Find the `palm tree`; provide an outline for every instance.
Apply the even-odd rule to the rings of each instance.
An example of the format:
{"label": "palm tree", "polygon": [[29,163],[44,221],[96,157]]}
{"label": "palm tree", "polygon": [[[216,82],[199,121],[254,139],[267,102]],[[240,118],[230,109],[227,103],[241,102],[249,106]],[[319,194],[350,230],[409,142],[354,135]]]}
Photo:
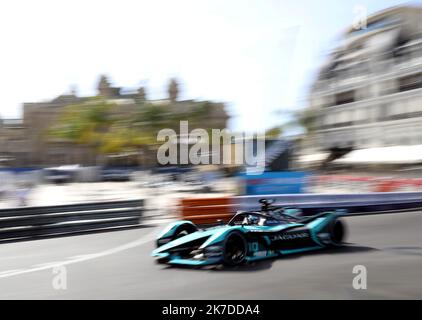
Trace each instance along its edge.
{"label": "palm tree", "polygon": [[59,117],[58,121],[53,127],[48,129],[48,136],[51,138],[57,138],[78,144],[91,147],[100,153],[107,141],[107,136],[106,134],[113,122],[109,115],[110,110],[115,106],[100,98],[91,98],[82,103],[66,106]]}

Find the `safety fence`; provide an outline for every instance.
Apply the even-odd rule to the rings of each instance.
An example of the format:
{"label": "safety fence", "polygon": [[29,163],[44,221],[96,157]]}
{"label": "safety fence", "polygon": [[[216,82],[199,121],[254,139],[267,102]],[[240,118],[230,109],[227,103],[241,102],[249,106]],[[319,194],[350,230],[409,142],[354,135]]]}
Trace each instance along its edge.
{"label": "safety fence", "polygon": [[[301,208],[304,215],[309,215],[329,210],[344,209],[345,214],[350,215],[380,214],[389,213],[422,210],[422,192],[411,192],[389,193],[380,192],[378,193],[352,194],[290,194],[261,196],[213,197],[203,198],[199,197],[182,199],[179,204],[178,218],[191,221],[201,225],[211,225],[217,223],[221,220],[227,222],[239,210],[260,210],[259,198],[273,199],[276,206]],[[26,207],[0,210],[0,241],[5,241],[25,239],[33,239],[51,236],[58,236],[100,231],[117,230],[124,228],[136,227],[145,224],[144,199],[123,201],[99,202],[39,207]]]}
{"label": "safety fence", "polygon": [[63,235],[85,232],[111,230],[139,226],[143,215],[144,199],[138,199],[138,200],[99,202],[64,205],[37,207],[26,207],[0,210],[0,241],[10,240],[40,238],[41,237]]}
{"label": "safety fence", "polygon": [[334,192],[338,191],[345,192],[361,193],[370,192],[399,192],[422,191],[422,179],[414,178],[398,178],[386,177],[364,176],[342,175],[314,175],[310,180],[310,190],[316,192],[320,191],[329,192]]}
{"label": "safety fence", "polygon": [[297,207],[301,209],[304,215],[309,215],[332,210],[343,209],[346,215],[363,215],[412,211],[422,209],[422,192],[387,193],[381,192],[380,193],[352,194],[291,194],[260,196],[249,196],[205,198],[182,199],[179,205],[179,210],[181,219],[188,220],[198,224],[216,224],[219,220],[228,221],[237,211],[260,210],[259,198],[274,199],[274,205],[285,207]]}

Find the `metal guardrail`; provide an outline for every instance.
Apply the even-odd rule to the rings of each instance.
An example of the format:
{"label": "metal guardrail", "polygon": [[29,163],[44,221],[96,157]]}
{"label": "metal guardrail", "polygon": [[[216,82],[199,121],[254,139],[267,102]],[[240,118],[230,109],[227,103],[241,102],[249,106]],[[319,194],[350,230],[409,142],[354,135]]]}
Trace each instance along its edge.
{"label": "metal guardrail", "polygon": [[37,238],[56,235],[61,235],[103,230],[133,227],[139,225],[143,214],[144,199],[137,200],[102,202],[84,203],[67,205],[27,207],[0,210],[0,241]]}

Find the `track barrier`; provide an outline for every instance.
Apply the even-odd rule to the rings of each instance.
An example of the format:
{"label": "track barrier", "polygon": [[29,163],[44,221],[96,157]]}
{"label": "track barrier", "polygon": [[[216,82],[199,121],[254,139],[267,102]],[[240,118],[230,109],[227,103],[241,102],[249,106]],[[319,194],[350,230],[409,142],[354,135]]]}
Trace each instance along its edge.
{"label": "track barrier", "polygon": [[404,192],[396,193],[380,192],[378,193],[354,194],[291,194],[273,195],[243,196],[219,198],[206,198],[182,199],[180,205],[181,219],[188,220],[198,224],[214,224],[220,219],[227,222],[238,210],[247,211],[260,210],[259,198],[275,199],[274,205],[284,207],[297,207],[302,209],[303,215],[311,215],[326,211],[341,209],[345,210],[347,216],[403,212],[422,209],[422,192]]}
{"label": "track barrier", "polygon": [[49,236],[66,235],[84,232],[112,230],[137,226],[140,224],[143,212],[144,200],[139,199],[138,200],[84,203],[78,204],[38,207],[26,207],[0,210],[0,241],[7,240],[29,239]]}
{"label": "track barrier", "polygon": [[310,186],[311,190],[317,190],[321,188],[330,192],[336,192],[336,190],[341,190],[354,193],[377,192],[411,192],[422,191],[422,179],[414,178],[398,178],[386,177],[364,176],[338,175],[316,175],[311,178]]}
{"label": "track barrier", "polygon": [[207,198],[190,198],[182,199],[179,206],[180,213],[182,220],[189,220],[197,224],[214,224],[221,220],[227,222],[233,215],[234,206],[232,197],[211,197]]}

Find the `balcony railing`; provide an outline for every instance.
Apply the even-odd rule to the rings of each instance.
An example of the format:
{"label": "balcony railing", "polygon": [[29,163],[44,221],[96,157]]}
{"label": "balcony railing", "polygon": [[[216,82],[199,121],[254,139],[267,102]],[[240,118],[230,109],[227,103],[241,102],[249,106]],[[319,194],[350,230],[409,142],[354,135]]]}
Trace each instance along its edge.
{"label": "balcony railing", "polygon": [[392,51],[385,52],[377,56],[374,56],[371,62],[367,61],[363,61],[354,67],[335,70],[322,74],[321,80],[316,83],[314,89],[314,93],[319,94],[330,94],[362,85],[367,81],[375,81],[379,79],[400,77],[401,75],[410,71],[418,71],[422,66],[422,44],[418,44],[413,47],[406,48],[401,55],[395,56]]}

